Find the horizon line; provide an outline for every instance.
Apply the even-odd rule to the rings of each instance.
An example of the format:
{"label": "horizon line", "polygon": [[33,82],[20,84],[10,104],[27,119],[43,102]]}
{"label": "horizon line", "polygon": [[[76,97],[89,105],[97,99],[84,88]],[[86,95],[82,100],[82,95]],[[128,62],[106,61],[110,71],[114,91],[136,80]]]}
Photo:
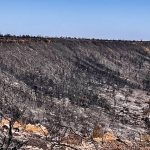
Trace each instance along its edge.
{"label": "horizon line", "polygon": [[50,36],[40,35],[39,33],[39,35],[23,34],[19,35],[15,34],[8,34],[10,33],[4,34],[0,33],[0,38],[36,38],[51,39],[69,39],[84,40],[92,40],[107,41],[119,41],[134,42],[150,42],[150,40],[142,40],[144,39],[139,40],[135,40],[133,39],[134,40],[128,39],[113,39],[109,38],[111,39],[107,38],[109,39],[103,38],[94,38],[94,37],[92,38],[88,37],[90,38],[86,37],[75,37],[71,36],[73,37],[69,36]]}

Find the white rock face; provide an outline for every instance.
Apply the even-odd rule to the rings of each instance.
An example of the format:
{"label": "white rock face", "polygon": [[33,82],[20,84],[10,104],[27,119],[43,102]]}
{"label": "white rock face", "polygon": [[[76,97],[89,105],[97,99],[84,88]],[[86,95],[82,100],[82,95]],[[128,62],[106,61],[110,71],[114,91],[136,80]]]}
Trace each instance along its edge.
{"label": "white rock face", "polygon": [[115,97],[117,101],[118,100],[125,100],[125,96],[123,94],[119,93],[117,93]]}

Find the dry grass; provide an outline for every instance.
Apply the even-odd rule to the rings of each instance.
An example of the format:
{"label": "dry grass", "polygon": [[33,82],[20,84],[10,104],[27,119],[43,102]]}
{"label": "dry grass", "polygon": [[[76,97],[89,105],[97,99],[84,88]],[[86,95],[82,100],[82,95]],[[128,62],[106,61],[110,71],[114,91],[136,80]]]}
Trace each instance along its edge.
{"label": "dry grass", "polygon": [[78,145],[78,146],[82,144],[82,137],[81,137],[78,135],[73,133],[71,134],[70,134],[67,136],[63,138],[61,142],[66,144],[73,145]]}
{"label": "dry grass", "polygon": [[[39,134],[43,136],[47,136],[48,134],[48,129],[47,131],[46,127],[39,125],[26,124],[22,124],[18,122],[15,122],[13,127],[16,128],[21,129],[19,130],[24,130],[26,132],[35,134]],[[0,127],[2,127],[4,125],[9,125],[9,120],[5,119],[2,119],[1,123],[0,121]]]}

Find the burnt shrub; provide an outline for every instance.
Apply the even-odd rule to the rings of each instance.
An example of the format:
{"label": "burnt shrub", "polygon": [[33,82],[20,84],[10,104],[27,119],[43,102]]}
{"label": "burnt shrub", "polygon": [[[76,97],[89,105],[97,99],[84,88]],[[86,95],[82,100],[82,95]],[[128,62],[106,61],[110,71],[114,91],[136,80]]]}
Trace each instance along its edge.
{"label": "burnt shrub", "polygon": [[149,91],[150,89],[150,73],[149,71],[146,75],[144,80],[143,81],[143,85],[144,89]]}

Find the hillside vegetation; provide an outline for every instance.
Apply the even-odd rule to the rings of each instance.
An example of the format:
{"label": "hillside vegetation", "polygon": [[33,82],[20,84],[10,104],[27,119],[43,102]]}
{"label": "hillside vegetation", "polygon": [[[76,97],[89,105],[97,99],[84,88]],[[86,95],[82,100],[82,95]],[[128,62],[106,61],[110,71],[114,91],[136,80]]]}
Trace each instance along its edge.
{"label": "hillside vegetation", "polygon": [[[150,42],[138,41],[124,41],[68,38],[52,38],[32,37],[26,36],[18,37],[8,35],[4,36],[0,36],[0,116],[15,121],[21,121],[27,124],[41,124],[49,130],[48,141],[61,147],[67,147],[59,142],[56,143],[52,141],[53,137],[57,141],[65,130],[65,136],[73,132],[83,138],[88,137],[97,145],[93,149],[99,149],[97,143],[92,135],[98,125],[106,133],[112,134],[117,138],[114,140],[130,141],[132,146],[136,147],[145,147],[150,148],[149,142],[150,138],[148,138],[141,144],[141,138],[146,136],[149,137],[150,131],[150,93]],[[108,146],[100,142],[101,149]],[[123,149],[129,149],[125,144]],[[71,143],[68,148],[72,147]],[[100,134],[97,138],[101,138]]]}

